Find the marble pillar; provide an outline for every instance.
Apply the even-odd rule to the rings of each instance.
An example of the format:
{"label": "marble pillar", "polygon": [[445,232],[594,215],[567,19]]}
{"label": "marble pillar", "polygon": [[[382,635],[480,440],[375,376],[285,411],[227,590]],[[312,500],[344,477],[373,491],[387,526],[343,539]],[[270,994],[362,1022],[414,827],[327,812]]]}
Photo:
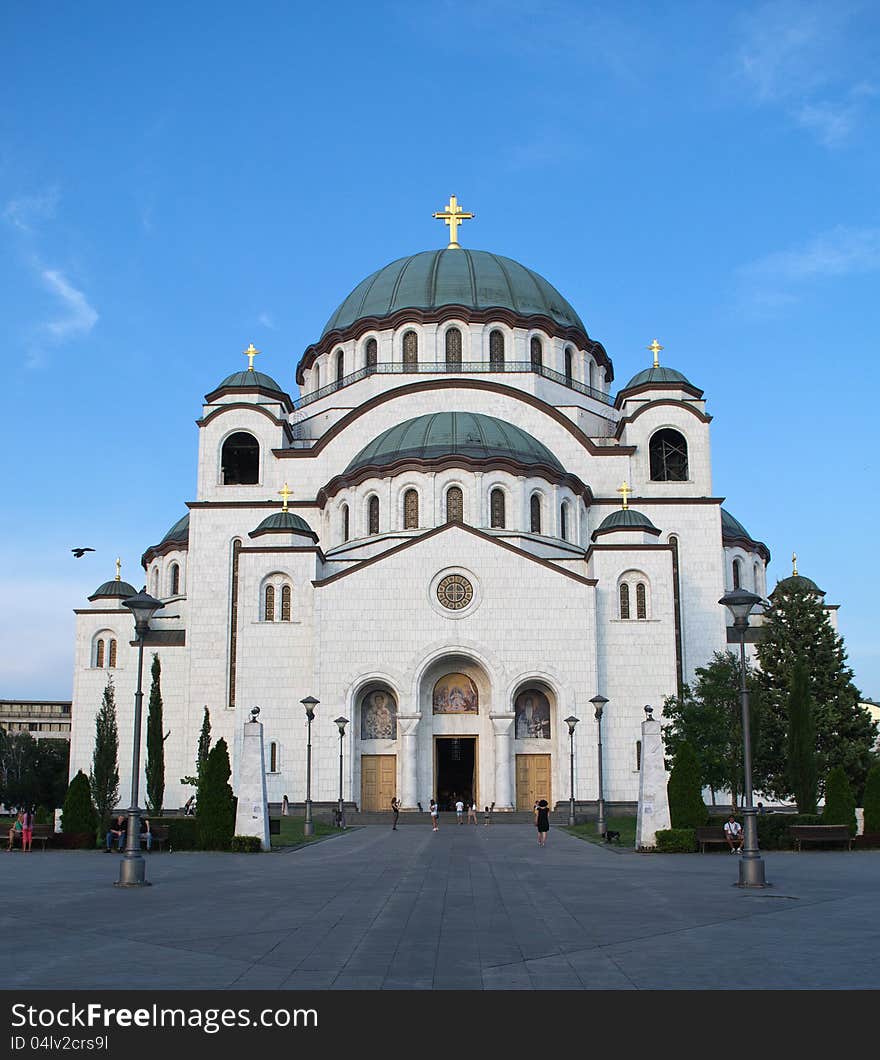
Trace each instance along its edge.
{"label": "marble pillar", "polygon": [[402,810],[417,810],[419,798],[418,785],[418,757],[417,728],[421,718],[420,714],[413,715],[398,715],[398,722],[401,738],[401,789],[400,796]]}
{"label": "marble pillar", "polygon": [[259,836],[263,850],[270,850],[268,803],[264,757],[263,726],[258,722],[248,722],[244,724],[240,760],[238,766],[238,798],[235,825],[235,835]]}
{"label": "marble pillar", "polygon": [[515,809],[513,775],[513,760],[512,745],[513,725],[515,716],[513,712],[490,713],[494,731],[495,778],[495,794],[494,801],[496,810],[510,810]]}
{"label": "marble pillar", "polygon": [[641,761],[637,823],[635,847],[639,849],[650,849],[656,845],[656,831],[671,828],[671,822],[667,792],[668,777],[664,765],[664,756],[660,722],[652,719],[641,723]]}

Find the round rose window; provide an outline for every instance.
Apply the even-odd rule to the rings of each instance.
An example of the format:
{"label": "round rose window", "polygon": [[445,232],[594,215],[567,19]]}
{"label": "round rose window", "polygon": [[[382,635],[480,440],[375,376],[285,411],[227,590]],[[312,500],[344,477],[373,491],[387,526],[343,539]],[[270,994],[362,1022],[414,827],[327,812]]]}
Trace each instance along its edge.
{"label": "round rose window", "polygon": [[458,574],[454,574],[443,578],[437,586],[437,596],[440,603],[445,607],[451,610],[459,610],[468,606],[473,599],[473,587],[466,577]]}

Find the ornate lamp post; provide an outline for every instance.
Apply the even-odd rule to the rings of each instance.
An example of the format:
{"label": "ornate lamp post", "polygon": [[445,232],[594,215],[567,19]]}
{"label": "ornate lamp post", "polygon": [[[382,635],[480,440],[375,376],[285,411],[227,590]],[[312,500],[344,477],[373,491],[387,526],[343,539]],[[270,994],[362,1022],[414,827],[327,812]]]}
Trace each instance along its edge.
{"label": "ornate lamp post", "polygon": [[344,829],[345,827],[343,788],[343,741],[345,732],[345,728],[348,723],[349,719],[344,717],[340,717],[334,720],[339,729],[339,789],[338,812],[337,818],[338,826]]}
{"label": "ornate lamp post", "polygon": [[138,644],[137,686],[135,695],[131,784],[131,800],[128,815],[126,846],[120,866],[120,874],[116,885],[126,887],[148,886],[145,876],[145,863],[140,847],[140,811],[138,807],[139,795],[140,752],[143,693],[142,688],[144,642],[153,614],[164,606],[162,602],[147,594],[145,590],[122,601],[123,605],[131,611],[135,622],[135,633]]}
{"label": "ornate lamp post", "polygon": [[311,836],[315,833],[312,818],[311,793],[311,724],[315,715],[314,707],[320,702],[315,698],[310,696],[301,700],[306,712],[307,720],[307,762],[306,785],[305,812],[303,832],[304,836]]}
{"label": "ornate lamp post", "polygon": [[579,721],[577,717],[571,716],[565,719],[568,726],[570,739],[570,796],[569,819],[569,826],[575,826],[575,801],[574,762],[574,747],[573,740],[575,728]]}
{"label": "ornate lamp post", "polygon": [[598,795],[597,818],[597,832],[601,835],[606,831],[603,777],[602,728],[602,719],[605,705],[610,701],[601,695],[593,696],[590,701],[595,706],[595,715],[598,725],[598,742],[597,746],[598,758]]}
{"label": "ornate lamp post", "polygon": [[741,676],[740,690],[742,715],[744,784],[745,803],[744,810],[744,842],[742,855],[739,861],[739,887],[766,887],[764,861],[759,852],[755,811],[753,802],[749,698],[746,677],[745,639],[749,621],[749,615],[757,604],[761,603],[761,597],[742,589],[737,589],[723,596],[719,603],[729,609],[734,617],[734,628],[739,633],[740,647]]}

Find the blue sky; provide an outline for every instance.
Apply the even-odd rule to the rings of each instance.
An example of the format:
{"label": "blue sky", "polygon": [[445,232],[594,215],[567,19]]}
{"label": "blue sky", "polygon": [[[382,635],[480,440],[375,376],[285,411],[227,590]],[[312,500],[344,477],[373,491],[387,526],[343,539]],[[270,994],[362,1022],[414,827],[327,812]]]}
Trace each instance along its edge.
{"label": "blue sky", "polygon": [[[445,229],[430,216],[453,193],[478,216],[462,229],[462,244],[512,256],[545,275],[570,300],[613,358],[618,385],[650,362],[644,347],[656,335],[666,348],[662,357],[705,390],[713,422],[714,491],[772,554],[771,582],[790,573],[790,553],[841,607],[840,624],[861,689],[880,699],[880,642],[876,634],[880,226],[878,141],[880,10],[865,3],[372,3],[33,3],[3,5],[0,41],[5,76],[0,95],[0,316],[3,322],[3,514],[0,536],[0,696],[67,696],[71,688],[73,609],[123,560],[123,575],[140,586],[139,555],[182,515],[195,490],[196,426],[203,395],[245,362],[240,353],[251,339],[263,352],[257,365],[295,392],[294,364],[344,296],[362,277],[395,257],[443,245]],[[98,551],[76,562],[67,550],[82,543]]]}

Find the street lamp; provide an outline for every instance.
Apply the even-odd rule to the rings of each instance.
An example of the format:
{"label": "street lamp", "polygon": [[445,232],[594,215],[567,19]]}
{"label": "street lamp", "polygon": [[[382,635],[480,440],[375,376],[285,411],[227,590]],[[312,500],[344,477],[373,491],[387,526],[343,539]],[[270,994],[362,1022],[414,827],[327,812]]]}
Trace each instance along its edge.
{"label": "street lamp", "polygon": [[742,714],[744,783],[745,804],[744,809],[744,843],[739,865],[739,887],[766,887],[764,862],[758,847],[757,826],[753,799],[749,699],[746,676],[745,639],[751,611],[762,601],[760,596],[742,589],[736,589],[720,599],[719,603],[729,609],[734,617],[734,628],[739,633],[741,670],[740,677],[740,689]]}
{"label": "street lamp", "polygon": [[140,749],[143,693],[142,686],[144,642],[150,627],[150,620],[154,613],[164,606],[162,602],[143,591],[123,600],[122,605],[131,611],[135,622],[135,634],[138,644],[137,686],[135,695],[131,787],[131,801],[128,813],[126,846],[120,866],[120,873],[116,886],[133,887],[149,885],[145,878],[145,863],[140,847],[140,811],[138,807],[139,795]]}
{"label": "street lamp", "polygon": [[601,835],[606,831],[603,777],[602,732],[602,720],[604,707],[610,700],[600,695],[596,695],[589,700],[595,706],[595,715],[598,725],[598,795],[597,818],[597,832]]}
{"label": "street lamp", "polygon": [[349,719],[342,717],[335,719],[335,723],[338,727],[339,731],[339,793],[337,823],[340,828],[345,828],[343,790],[343,741],[345,732],[345,728],[348,723]]}
{"label": "street lamp", "polygon": [[569,826],[575,826],[575,797],[574,793],[575,789],[574,780],[574,746],[573,741],[575,728],[579,721],[577,717],[571,716],[565,719],[568,726],[570,739],[570,797],[569,820]]}
{"label": "street lamp", "polygon": [[303,836],[311,836],[315,833],[312,818],[311,793],[311,724],[315,715],[314,708],[320,701],[310,696],[301,700],[306,712],[308,726],[307,735],[307,765],[305,811]]}

